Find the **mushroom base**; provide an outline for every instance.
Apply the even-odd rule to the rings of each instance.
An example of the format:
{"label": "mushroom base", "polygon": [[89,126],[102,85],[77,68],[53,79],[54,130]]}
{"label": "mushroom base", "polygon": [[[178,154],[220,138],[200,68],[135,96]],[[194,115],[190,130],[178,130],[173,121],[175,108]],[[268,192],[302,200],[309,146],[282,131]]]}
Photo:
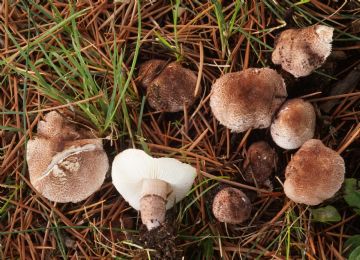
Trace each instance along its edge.
{"label": "mushroom base", "polygon": [[148,230],[150,230],[155,228],[165,221],[165,217],[166,209],[167,198],[171,191],[170,185],[166,182],[161,180],[155,179],[144,179],[142,185],[142,196],[140,200],[140,207],[142,223],[146,225]]}
{"label": "mushroom base", "polygon": [[157,195],[149,195],[142,197],[140,201],[140,207],[142,223],[146,226],[148,230],[154,229],[155,228],[165,221],[166,205],[166,200],[161,197]]}

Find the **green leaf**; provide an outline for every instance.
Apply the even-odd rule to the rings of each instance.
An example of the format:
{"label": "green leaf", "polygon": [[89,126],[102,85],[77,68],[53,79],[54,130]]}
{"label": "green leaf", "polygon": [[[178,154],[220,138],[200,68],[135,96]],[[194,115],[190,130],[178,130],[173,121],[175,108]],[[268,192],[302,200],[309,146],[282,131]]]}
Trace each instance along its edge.
{"label": "green leaf", "polygon": [[337,222],[341,220],[341,216],[340,215],[335,207],[329,205],[329,206],[324,207],[310,210],[312,211],[313,220],[315,221],[322,222]]}
{"label": "green leaf", "polygon": [[213,240],[210,238],[206,238],[208,239],[203,240],[201,244],[202,244],[203,251],[203,255],[205,258],[206,259],[213,259],[214,249]]}
{"label": "green leaf", "polygon": [[353,178],[346,178],[344,184],[344,198],[348,205],[351,207],[356,208],[354,209],[359,215],[360,207],[360,187],[359,187],[357,179]]}
{"label": "green leaf", "polygon": [[350,253],[348,260],[360,260],[360,246],[359,246],[356,248]]}
{"label": "green leaf", "polygon": [[302,0],[298,2],[293,5],[300,5],[305,4],[310,2],[310,0]]}
{"label": "green leaf", "polygon": [[354,250],[358,247],[360,246],[360,235],[354,235],[352,236],[345,241],[345,248],[350,247],[349,251],[353,251]]}

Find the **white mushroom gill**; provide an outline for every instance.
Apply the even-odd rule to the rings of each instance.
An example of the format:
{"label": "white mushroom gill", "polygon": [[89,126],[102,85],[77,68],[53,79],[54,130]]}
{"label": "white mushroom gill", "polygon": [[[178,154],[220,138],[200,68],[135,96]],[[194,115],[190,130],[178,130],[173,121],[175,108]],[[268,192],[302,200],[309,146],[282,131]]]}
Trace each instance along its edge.
{"label": "white mushroom gill", "polygon": [[177,202],[183,199],[189,191],[196,176],[196,170],[191,166],[171,158],[153,158],[141,150],[135,149],[127,149],[115,157],[112,167],[112,174],[113,184],[126,201],[135,209],[141,211],[142,222],[146,225],[149,230],[155,228],[164,222],[166,210],[170,208]]}

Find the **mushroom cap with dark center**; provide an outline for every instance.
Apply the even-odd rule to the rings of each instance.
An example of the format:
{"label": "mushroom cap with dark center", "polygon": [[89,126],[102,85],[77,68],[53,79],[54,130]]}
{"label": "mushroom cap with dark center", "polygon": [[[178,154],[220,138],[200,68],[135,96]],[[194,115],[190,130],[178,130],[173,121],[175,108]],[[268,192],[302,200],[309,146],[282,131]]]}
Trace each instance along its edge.
{"label": "mushroom cap with dark center", "polygon": [[197,76],[193,71],[183,67],[179,63],[175,62],[167,63],[166,61],[156,60],[150,60],[141,65],[139,73],[140,84],[147,90],[147,98],[150,106],[156,110],[168,112],[175,112],[182,111],[186,106],[186,108],[192,105],[201,91],[200,88],[196,94],[195,92],[196,88]]}
{"label": "mushroom cap with dark center", "polygon": [[316,122],[316,116],[315,111],[311,103],[305,101],[301,99],[292,99],[285,102],[282,106],[277,114],[275,119],[271,125],[271,135],[275,143],[279,146],[285,149],[295,149],[299,147],[306,141],[314,137]]}
{"label": "mushroom cap with dark center", "polygon": [[243,222],[249,218],[251,213],[251,203],[247,196],[241,191],[237,189],[231,187],[227,187],[218,192],[215,197],[213,201],[212,210],[214,215],[218,221],[227,223],[232,224],[238,224]]}
{"label": "mushroom cap with dark center", "polygon": [[284,191],[287,196],[288,197],[295,202],[310,205],[316,205],[321,203],[325,200],[331,198],[341,187],[344,180],[345,170],[345,166],[343,158],[333,150],[325,146],[320,140],[314,139],[310,139],[304,143],[300,149],[294,155],[286,168],[285,175],[286,179],[284,183]]}
{"label": "mushroom cap with dark center", "polygon": [[276,153],[267,142],[263,141],[253,143],[248,149],[247,154],[243,165],[244,171],[244,177],[247,182],[253,183],[255,182],[261,185],[263,183],[267,180],[273,171],[276,164],[277,157]]}
{"label": "mushroom cap with dark center", "polygon": [[280,64],[283,69],[297,77],[307,76],[314,70],[322,65],[331,52],[331,45],[334,28],[322,25],[315,25],[309,27],[298,29],[289,29],[282,32],[276,41],[276,45],[272,55],[272,60],[274,64]]}
{"label": "mushroom cap with dark center", "polygon": [[210,105],[213,113],[217,120],[223,125],[235,132],[242,132],[252,128],[266,128],[270,126],[272,118],[275,112],[280,106],[287,96],[286,87],[283,79],[276,71],[269,68],[265,68],[259,69],[255,68],[251,68],[240,72],[228,73],[216,80],[212,87],[212,94],[210,98]]}

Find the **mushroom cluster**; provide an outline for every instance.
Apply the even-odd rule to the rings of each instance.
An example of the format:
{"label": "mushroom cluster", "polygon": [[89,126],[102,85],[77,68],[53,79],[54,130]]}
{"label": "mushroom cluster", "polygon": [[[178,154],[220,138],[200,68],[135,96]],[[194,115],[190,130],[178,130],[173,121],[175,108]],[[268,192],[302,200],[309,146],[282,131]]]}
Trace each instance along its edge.
{"label": "mushroom cluster", "polygon": [[[216,80],[212,87],[212,92],[210,98],[210,105],[213,115],[220,123],[234,132],[242,132],[252,129],[270,127],[271,138],[280,147],[287,150],[301,148],[294,156],[286,169],[285,193],[288,197],[296,202],[312,205],[318,204],[334,195],[339,189],[344,179],[344,163],[342,158],[334,151],[326,147],[318,140],[314,139],[316,123],[316,113],[312,104],[299,98],[286,100],[287,95],[286,88],[283,78],[274,70],[267,68],[260,69],[251,68],[238,72],[225,74]],[[331,52],[331,45],[333,33],[333,28],[321,25],[316,25],[301,29],[292,29],[283,31],[276,41],[276,46],[272,54],[272,60],[274,64],[280,64],[282,68],[297,77],[306,76],[322,65]],[[277,157],[275,151],[265,142],[257,142],[250,146],[243,164],[245,180],[250,183],[263,184],[273,171]],[[223,217],[217,216],[214,211],[215,216],[222,222]],[[224,194],[219,193],[219,198],[224,198]],[[224,211],[227,206],[223,205]],[[214,203],[218,203],[218,198]]]}
{"label": "mushroom cluster", "polygon": [[27,154],[26,158],[29,170],[30,182],[39,193],[50,200],[61,203],[82,201],[99,189],[105,179],[105,175],[109,167],[108,158],[103,148],[101,139],[93,138],[90,132],[83,129],[76,129],[76,127],[58,113],[54,111],[45,115],[44,121],[39,121],[37,128],[37,135],[33,140],[29,140],[27,144]]}
{"label": "mushroom cluster", "polygon": [[[213,84],[210,99],[210,107],[215,118],[223,125],[235,132],[242,132],[252,129],[269,128],[273,141],[280,147],[286,149],[299,149],[288,164],[285,175],[284,192],[293,201],[310,205],[316,205],[331,197],[339,190],[344,179],[345,169],[343,158],[334,151],[324,146],[320,140],[314,140],[316,117],[315,110],[310,103],[298,98],[287,100],[287,90],[284,80],[279,73],[270,68],[249,68],[239,72],[228,73],[217,79]],[[56,112],[50,112],[38,124],[36,138],[27,143],[27,161],[32,185],[45,197],[56,202],[77,202],[85,199],[95,192],[102,184],[109,167],[108,159],[100,139],[94,138],[88,130],[80,129]],[[157,228],[165,221],[166,210],[171,208],[185,197],[191,188],[196,176],[196,168],[172,158],[153,158],[140,149],[126,149],[116,156],[112,164],[112,180],[115,187],[126,201],[135,209],[140,211],[143,224],[150,230]],[[153,109],[166,112],[178,112],[191,106],[202,91],[195,73],[176,62],[168,62],[161,60],[149,60],[141,65],[139,72],[139,84],[146,89],[148,102]],[[285,30],[277,39],[272,58],[273,64],[280,64],[282,68],[297,77],[309,75],[314,69],[319,68],[330,54],[333,28],[321,25],[317,25],[306,28]],[[243,222],[250,217],[252,207],[249,198],[241,191],[230,186],[219,191],[214,198],[212,208],[214,216],[221,222],[236,224]],[[267,143],[263,141],[252,144],[249,148],[243,165],[245,181],[261,185],[267,180],[274,170],[277,158],[276,151]]]}

